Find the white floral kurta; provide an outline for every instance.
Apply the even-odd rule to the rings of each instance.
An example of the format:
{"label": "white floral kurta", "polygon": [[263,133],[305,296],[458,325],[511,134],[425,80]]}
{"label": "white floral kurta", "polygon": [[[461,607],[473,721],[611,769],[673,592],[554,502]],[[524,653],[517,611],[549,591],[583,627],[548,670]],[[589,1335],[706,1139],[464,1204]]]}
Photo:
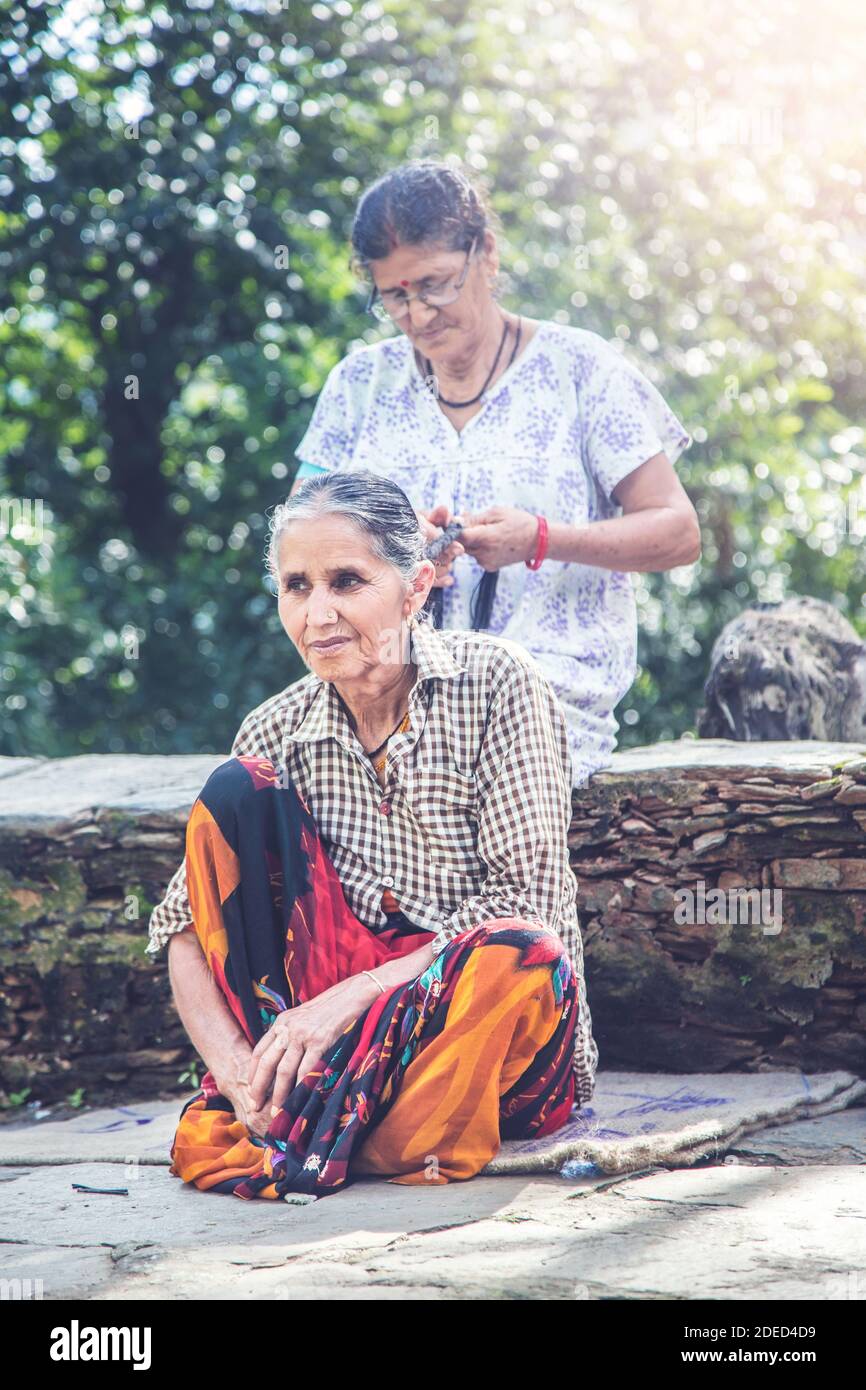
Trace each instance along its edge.
{"label": "white floral kurta", "polygon": [[[611,491],[630,472],[663,450],[673,464],[693,439],[648,378],[598,333],[545,320],[518,358],[495,382],[478,413],[459,432],[438,406],[417,368],[410,339],[404,333],[348,354],[328,375],[308,428],[295,453],[302,462],[326,469],[369,469],[396,482],[421,512],[446,503],[454,513],[477,513],[500,503],[577,526],[621,514]],[[519,643],[533,655],[561,701],[566,715],[574,785],[581,785],[591,773],[609,765],[618,725],[612,710],[631,688],[636,672],[636,608],[630,574],[574,563],[545,560],[536,572],[522,562],[501,568],[488,632]],[[466,554],[451,566],[456,584],[443,590],[443,628],[469,628],[472,593],[485,571]]]}

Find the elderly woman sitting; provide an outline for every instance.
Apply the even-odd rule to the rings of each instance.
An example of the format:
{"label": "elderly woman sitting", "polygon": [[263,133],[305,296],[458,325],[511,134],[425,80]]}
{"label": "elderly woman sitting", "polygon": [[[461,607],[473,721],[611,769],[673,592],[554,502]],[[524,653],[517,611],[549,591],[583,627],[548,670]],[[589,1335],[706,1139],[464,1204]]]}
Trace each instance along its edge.
{"label": "elderly woman sitting", "polygon": [[179,1015],[208,1068],[200,1093],[183,1108],[172,1150],[172,1174],[203,1189],[271,1199],[293,1192],[332,1193],[357,1174],[378,1174],[404,1184],[470,1179],[494,1156],[502,1139],[553,1133],[593,1094],[597,1056],[585,990],[575,882],[567,853],[572,784],[565,722],[556,698],[531,656],[507,639],[462,630],[436,631],[422,611],[435,577],[415,510],[397,484],[363,470],[312,479],[273,512],[267,561],[278,590],[279,619],[311,672],[253,709],[242,722],[228,759],[210,775],[188,818],[185,859],[151,918],[149,952],[169,944],[169,970]]}

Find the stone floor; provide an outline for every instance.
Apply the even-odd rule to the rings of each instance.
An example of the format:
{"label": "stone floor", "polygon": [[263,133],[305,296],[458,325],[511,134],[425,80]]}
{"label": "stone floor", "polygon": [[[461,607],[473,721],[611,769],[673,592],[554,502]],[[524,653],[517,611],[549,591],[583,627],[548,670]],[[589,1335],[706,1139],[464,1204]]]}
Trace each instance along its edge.
{"label": "stone floor", "polygon": [[[381,1299],[866,1300],[866,1106],[754,1133],[715,1162],[625,1177],[570,1181],[557,1176],[486,1177],[427,1189],[363,1179],[336,1195],[310,1202],[247,1202],[188,1189],[153,1162],[0,1166],[0,1279],[41,1279],[44,1299]],[[77,1193],[71,1184],[128,1188],[128,1197]]]}

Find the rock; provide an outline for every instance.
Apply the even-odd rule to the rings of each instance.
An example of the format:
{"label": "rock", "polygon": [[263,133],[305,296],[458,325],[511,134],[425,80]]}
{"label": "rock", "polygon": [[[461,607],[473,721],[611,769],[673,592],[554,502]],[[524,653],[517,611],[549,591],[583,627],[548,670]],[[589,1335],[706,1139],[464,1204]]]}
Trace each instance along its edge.
{"label": "rock", "polygon": [[705,705],[696,715],[697,732],[704,737],[723,736],[738,740],[791,739],[807,740],[836,739],[856,741],[866,737],[866,648],[855,629],[831,603],[809,596],[792,595],[779,603],[757,603],[727,623],[713,646],[710,670],[704,687]]}
{"label": "rock", "polygon": [[774,861],[772,867],[775,882],[781,887],[802,888],[818,888],[830,891],[851,888],[866,890],[866,860],[836,858],[825,858],[817,862],[809,859],[794,859]]}
{"label": "rock", "polygon": [[847,805],[857,805],[861,806],[866,804],[866,785],[852,785],[844,786],[837,794],[834,799],[836,803]]}
{"label": "rock", "polygon": [[718,848],[725,844],[728,838],[727,833],[723,832],[714,832],[700,835],[693,842],[693,852],[697,854],[701,854],[706,850]]}

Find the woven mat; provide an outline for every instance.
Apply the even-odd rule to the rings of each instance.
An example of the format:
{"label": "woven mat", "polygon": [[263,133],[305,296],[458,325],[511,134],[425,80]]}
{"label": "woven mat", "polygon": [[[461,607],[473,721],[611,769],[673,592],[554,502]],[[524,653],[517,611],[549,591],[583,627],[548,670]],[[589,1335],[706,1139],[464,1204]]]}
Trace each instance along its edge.
{"label": "woven mat", "polygon": [[485,1175],[559,1170],[570,1160],[592,1165],[595,1172],[621,1174],[658,1164],[687,1167],[702,1158],[717,1156],[743,1135],[794,1120],[838,1111],[866,1097],[866,1082],[844,1071],[808,1075],[798,1072],[771,1071],[752,1074],[667,1074],[599,1072],[593,1100],[556,1134],[537,1140],[508,1140],[483,1171]]}
{"label": "woven mat", "polygon": [[[845,1071],[816,1074],[777,1071],[748,1074],[683,1075],[615,1072],[599,1072],[594,1099],[557,1133],[544,1139],[505,1141],[483,1175],[560,1171],[570,1159],[591,1166],[586,1173],[630,1173],[658,1163],[687,1168],[699,1159],[721,1153],[739,1137],[775,1125],[844,1109],[866,1097],[866,1082]],[[171,1144],[184,1098],[86,1111],[67,1120],[0,1126],[0,1165],[27,1166],[88,1161],[168,1165]]]}

